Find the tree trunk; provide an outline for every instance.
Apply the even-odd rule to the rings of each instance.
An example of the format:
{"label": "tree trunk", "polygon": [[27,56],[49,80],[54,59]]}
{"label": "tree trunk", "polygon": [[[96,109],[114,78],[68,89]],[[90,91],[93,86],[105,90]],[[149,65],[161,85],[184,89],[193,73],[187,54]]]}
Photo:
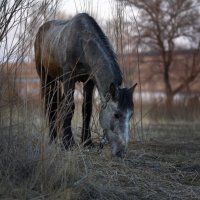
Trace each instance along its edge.
{"label": "tree trunk", "polygon": [[163,49],[162,56],[163,54],[163,59],[164,71],[163,75],[165,87],[166,100],[166,104],[167,106],[171,106],[173,104],[173,100],[174,94],[172,90],[170,79],[169,73],[170,69],[171,62],[171,58],[167,57],[166,53]]}
{"label": "tree trunk", "polygon": [[166,102],[165,102],[167,107],[170,108],[173,104],[173,102],[174,94],[167,94],[166,92]]}

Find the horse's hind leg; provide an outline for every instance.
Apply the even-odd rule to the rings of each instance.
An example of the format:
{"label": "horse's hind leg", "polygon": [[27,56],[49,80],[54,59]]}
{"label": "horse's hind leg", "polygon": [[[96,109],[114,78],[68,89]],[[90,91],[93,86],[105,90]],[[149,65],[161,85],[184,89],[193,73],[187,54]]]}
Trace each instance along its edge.
{"label": "horse's hind leg", "polygon": [[52,78],[51,76],[47,75],[43,67],[41,67],[39,72],[39,70],[38,69],[38,73],[40,77],[41,81],[42,97],[44,99],[45,109],[46,114],[47,112],[49,123],[49,133],[50,139],[49,143],[52,143],[56,137],[57,135],[57,130],[58,122],[55,120],[57,119],[58,105],[61,99],[61,87],[60,82]]}
{"label": "horse's hind leg", "polygon": [[51,144],[55,139],[57,135],[58,123],[59,125],[58,119],[57,121],[58,106],[60,102],[61,98],[61,89],[60,82],[51,78],[50,76],[47,76],[47,80],[45,90],[46,88],[45,95],[45,109],[48,114],[49,120],[49,133],[50,139],[49,143]]}
{"label": "horse's hind leg", "polygon": [[84,96],[82,108],[83,123],[82,132],[82,143],[84,143],[84,146],[88,146],[92,145],[91,136],[90,126],[90,122],[92,111],[92,102],[93,92],[94,84],[92,80],[90,80],[85,84],[83,90],[84,88],[83,94]]}
{"label": "horse's hind leg", "polygon": [[64,115],[63,129],[64,129],[63,139],[63,143],[66,149],[68,149],[72,147],[75,144],[71,128],[71,122],[74,112],[75,107],[74,100],[74,90],[75,84],[71,78],[64,75],[64,81],[65,79],[64,88],[64,99],[63,101],[65,110]]}

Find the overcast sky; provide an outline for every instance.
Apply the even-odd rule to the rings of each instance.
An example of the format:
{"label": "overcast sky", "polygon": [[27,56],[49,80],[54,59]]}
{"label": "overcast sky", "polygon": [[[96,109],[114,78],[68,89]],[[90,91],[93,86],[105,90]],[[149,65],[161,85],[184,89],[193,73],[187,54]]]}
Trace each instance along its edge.
{"label": "overcast sky", "polygon": [[[61,0],[59,7],[58,7],[60,11],[64,13],[65,15],[69,15],[73,16],[78,13],[85,12],[86,12],[92,15],[97,21],[100,25],[105,25],[106,21],[107,21],[114,18],[116,12],[116,8],[117,2],[116,0]],[[13,36],[16,30],[14,27],[12,30],[10,30],[8,35],[10,39],[8,41],[7,45],[8,49],[12,46]],[[3,57],[4,53],[4,47],[0,45],[0,61]],[[126,14],[130,13],[127,8],[126,10]],[[16,39],[15,37],[13,45],[14,44]]]}
{"label": "overcast sky", "polygon": [[[90,14],[92,13],[93,16],[98,19],[98,22],[103,23],[103,21],[109,20],[113,16],[114,12],[114,9],[116,2],[115,0],[62,0],[59,6],[59,9],[64,13],[67,15],[74,15],[77,13],[83,12],[87,12]],[[14,27],[13,29],[9,31],[8,41],[7,46],[8,48],[14,45],[16,38],[15,38],[13,42],[13,35],[15,35],[15,33],[16,29]],[[4,46],[2,45],[0,45],[0,60],[2,60],[4,53]]]}
{"label": "overcast sky", "polygon": [[60,6],[62,11],[66,13],[66,14],[73,15],[77,13],[83,12],[87,12],[95,14],[96,17],[103,19],[107,19],[112,18],[113,13],[116,2],[115,0],[63,0],[63,1]]}

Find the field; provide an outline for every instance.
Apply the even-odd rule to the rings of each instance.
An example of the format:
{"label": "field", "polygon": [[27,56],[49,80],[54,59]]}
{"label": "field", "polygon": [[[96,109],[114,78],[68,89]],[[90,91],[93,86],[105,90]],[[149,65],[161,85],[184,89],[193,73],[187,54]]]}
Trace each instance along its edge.
{"label": "field", "polygon": [[[94,1],[86,0],[73,0],[77,12],[88,12],[95,18],[108,37],[119,60],[123,74],[123,85],[130,86],[137,82],[138,86],[134,95],[135,107],[135,113],[130,125],[130,134],[129,149],[127,155],[123,158],[112,157],[109,144],[100,150],[99,143],[102,137],[102,130],[99,124],[98,116],[100,105],[95,101],[91,124],[92,136],[95,147],[90,149],[84,147],[79,143],[82,123],[80,99],[76,98],[76,108],[72,124],[73,133],[77,144],[71,151],[65,151],[61,139],[63,131],[61,127],[58,131],[59,136],[56,142],[50,145],[48,143],[48,121],[43,112],[44,105],[39,100],[39,79],[35,69],[35,63],[33,45],[37,31],[44,22],[54,19],[70,19],[69,13],[63,12],[63,5],[70,1],[54,0],[27,0],[7,1],[3,0],[0,4],[1,13],[0,18],[1,25],[0,38],[0,200],[94,200],[133,200],[138,199],[159,200],[172,199],[183,200],[200,199],[200,95],[199,90],[200,64],[199,21],[200,17],[198,1],[183,0],[179,1],[162,1],[158,0],[146,1],[107,1],[110,5],[110,11],[101,10]],[[112,61],[104,64],[104,66],[113,66],[114,57],[110,57],[109,45],[96,34],[92,34],[93,28],[88,26],[88,30],[83,35],[87,35],[86,40],[81,38],[77,41],[90,41],[88,36],[94,36],[91,40],[97,41],[95,51],[90,55],[102,55],[97,59],[91,58],[101,62],[96,66],[101,66],[102,61]],[[87,48],[76,48],[69,50],[76,53],[76,49],[83,49],[78,59],[73,63],[79,64],[83,55],[87,52]],[[176,105],[171,101],[166,101],[162,94],[167,94],[177,100]],[[98,17],[98,11],[104,14],[109,13],[111,18],[104,20]],[[144,7],[130,4],[127,8],[127,4],[133,2],[143,3]],[[62,114],[55,123],[61,124]],[[154,10],[145,12],[146,7]],[[60,35],[66,35],[59,32],[56,42]],[[92,66],[86,62],[87,68]],[[153,94],[157,99],[152,100]],[[179,44],[179,39],[184,44]],[[64,54],[64,50],[59,49]]]}
{"label": "field", "polygon": [[[107,146],[100,152],[98,148],[98,144],[101,132],[97,122],[97,118],[93,116],[92,128],[97,132],[92,135],[96,144],[96,148],[92,149],[85,149],[80,146],[69,152],[63,150],[61,142],[49,146],[47,140],[47,127],[40,111],[40,109],[30,110],[34,108],[17,109],[13,105],[12,116],[13,114],[12,126],[7,124],[11,116],[9,109],[1,113],[0,158],[0,199],[109,199],[200,199],[200,130],[199,119],[196,114],[194,119],[185,121],[183,110],[178,109],[182,115],[182,119],[177,115],[179,111],[174,112],[174,119],[172,120],[166,116],[161,116],[158,111],[153,112],[143,119],[143,138],[141,139],[141,128],[137,121],[138,115],[137,113],[130,133],[131,139],[127,156],[123,159],[111,157],[109,146]],[[79,124],[76,124],[74,132],[79,132]],[[185,117],[188,115],[186,107]],[[190,117],[194,114],[190,112]]]}

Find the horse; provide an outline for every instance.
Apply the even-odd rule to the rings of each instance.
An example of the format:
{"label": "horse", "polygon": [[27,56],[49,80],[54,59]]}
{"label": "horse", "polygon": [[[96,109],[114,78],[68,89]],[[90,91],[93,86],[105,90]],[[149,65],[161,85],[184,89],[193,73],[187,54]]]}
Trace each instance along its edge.
{"label": "horse", "polygon": [[[111,147],[111,151],[112,155],[121,157],[127,152],[129,137],[129,122],[133,114],[134,105],[133,104],[133,94],[136,84],[129,88],[121,88],[123,79],[121,70],[117,61],[117,57],[108,39],[93,17],[85,13],[79,13],[69,20],[54,20],[45,22],[39,29],[37,33],[34,46],[35,54],[36,69],[41,81],[41,93],[45,103],[45,109],[49,119],[49,128],[50,144],[54,141],[57,136],[57,129],[55,124],[56,120],[59,116],[58,107],[64,102],[62,110],[65,114],[62,125],[63,131],[62,141],[66,149],[71,149],[75,143],[71,128],[71,122],[75,107],[74,98],[75,82],[83,82],[82,131],[81,142],[86,146],[92,146],[90,123],[92,109],[93,91],[95,86],[98,90],[101,102],[101,107],[99,113],[99,121],[104,133],[103,141],[108,141]],[[63,86],[63,93],[60,87]]]}

